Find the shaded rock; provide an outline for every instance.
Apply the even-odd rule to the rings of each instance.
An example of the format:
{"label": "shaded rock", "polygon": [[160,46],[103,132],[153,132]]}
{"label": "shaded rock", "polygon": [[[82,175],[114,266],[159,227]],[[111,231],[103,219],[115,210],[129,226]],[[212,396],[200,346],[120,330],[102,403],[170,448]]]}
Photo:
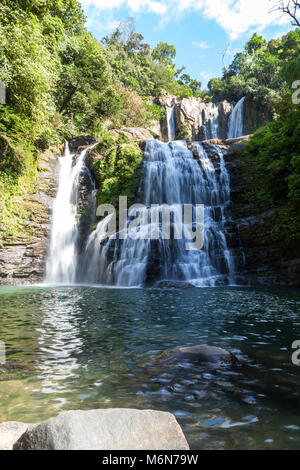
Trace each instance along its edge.
{"label": "shaded rock", "polygon": [[120,409],[100,409],[88,411],[69,411],[60,413],[58,417],[50,419],[38,425],[32,426],[21,436],[14,446],[14,450],[190,450],[182,431],[174,416],[170,413],[148,410]]}
{"label": "shaded rock", "polygon": [[254,132],[258,129],[264,126],[273,120],[273,114],[272,107],[269,105],[260,106],[262,105],[252,96],[247,96],[244,103],[244,132],[250,134]]}
{"label": "shaded rock", "polygon": [[225,145],[231,145],[240,143],[244,142],[248,142],[251,136],[252,135],[247,135],[239,137],[236,138],[226,139],[224,142]]}
{"label": "shaded rock", "polygon": [[7,422],[0,424],[0,450],[13,450],[13,446],[15,443],[23,434],[27,429],[29,425],[19,422]]}
{"label": "shaded rock", "polygon": [[249,136],[225,141],[231,150],[225,154],[226,164],[230,172],[232,209],[232,221],[236,227],[237,231],[236,246],[230,244],[239,274],[239,284],[243,278],[246,285],[279,285],[293,287],[300,286],[299,260],[300,254],[299,243],[295,240],[291,240],[288,244],[280,232],[278,225],[279,221],[284,219],[284,214],[288,212],[286,206],[275,207],[267,202],[258,204],[249,202],[249,195],[255,188],[255,159],[247,153],[243,153],[244,149],[239,147]]}
{"label": "shaded rock", "polygon": [[145,141],[149,139],[152,139],[153,137],[152,133],[148,129],[136,127],[123,127],[125,128],[111,130],[113,131],[110,132],[116,137],[123,133],[124,134],[131,140],[138,141]]}
{"label": "shaded rock", "polygon": [[13,237],[6,237],[1,234],[2,229],[0,225],[0,240],[2,237],[2,244],[0,247],[0,285],[32,284],[39,282],[43,279],[45,270],[45,262],[48,243],[48,239],[51,223],[51,211],[57,188],[57,161],[56,154],[59,153],[59,149],[51,148],[39,156],[39,171],[37,175],[36,186],[32,188],[31,194],[26,194],[16,198],[15,203],[19,207],[20,211],[26,212],[26,220],[24,220],[23,227],[18,234]]}
{"label": "shaded rock", "polygon": [[155,283],[153,287],[158,288],[164,288],[187,289],[195,287],[191,284],[187,282],[181,281],[166,281],[162,280]]}
{"label": "shaded rock", "polygon": [[88,135],[82,135],[74,138],[69,141],[69,146],[71,151],[77,151],[81,148],[82,149],[90,146],[96,143],[97,142],[95,138]]}
{"label": "shaded rock", "polygon": [[227,152],[227,155],[238,154],[240,154],[246,151],[246,142],[248,142],[250,138],[250,136],[243,136],[243,137],[232,139],[227,139],[225,142],[226,145],[229,145],[229,148]]}
{"label": "shaded rock", "polygon": [[200,363],[204,364],[221,365],[233,365],[237,363],[237,358],[231,353],[221,348],[212,346],[207,346],[179,347],[164,351],[156,356],[156,360],[168,363],[177,363],[186,362],[199,364]]}

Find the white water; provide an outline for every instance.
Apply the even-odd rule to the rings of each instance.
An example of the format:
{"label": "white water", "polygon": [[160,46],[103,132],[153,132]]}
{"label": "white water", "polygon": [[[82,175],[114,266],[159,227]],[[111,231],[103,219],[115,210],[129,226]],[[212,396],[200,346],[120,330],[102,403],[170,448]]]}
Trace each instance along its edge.
{"label": "white water", "polygon": [[244,105],[245,97],[243,97],[236,105],[233,109],[229,119],[228,133],[228,137],[229,139],[233,138],[237,138],[243,136],[244,132]]}
{"label": "white water", "polygon": [[171,107],[167,107],[167,116],[168,136],[168,140],[170,141],[174,141],[176,137],[176,131],[175,112],[175,106]]}
{"label": "white water", "polygon": [[[141,182],[140,191],[142,198],[141,202],[147,207],[147,217],[152,203],[157,205],[157,211],[162,210],[165,204],[173,207],[175,215],[182,214],[183,204],[205,204],[205,237],[204,248],[199,251],[186,251],[186,239],[178,240],[165,240],[161,237],[157,240],[142,239],[110,240],[101,244],[105,230],[103,220],[98,226],[97,230],[91,234],[86,251],[86,263],[90,263],[86,282],[122,286],[139,286],[161,280],[188,281],[198,286],[211,286],[234,283],[235,266],[226,239],[226,224],[229,220],[228,209],[230,202],[230,183],[223,156],[219,149],[211,144],[209,148],[213,151],[219,167],[217,171],[201,143],[196,144],[199,155],[199,162],[193,158],[192,152],[188,150],[185,143],[180,141],[167,144],[154,140],[147,141],[144,157],[144,175]],[[161,223],[151,223],[151,233],[158,232],[161,236]],[[150,226],[146,223],[141,228],[141,232],[147,235]],[[175,224],[174,230],[181,228]]]}
{"label": "white water", "polygon": [[208,129],[208,134],[210,137],[208,138],[214,139],[218,139],[219,119],[218,107],[214,104],[209,114]]}
{"label": "white water", "polygon": [[88,149],[82,150],[74,167],[73,162],[75,155],[70,153],[68,144],[66,143],[64,156],[58,158],[60,168],[59,171],[59,182],[57,195],[53,207],[52,225],[50,243],[46,267],[46,282],[52,284],[72,284],[76,281],[77,263],[77,252],[78,230],[77,218],[78,204],[78,183],[80,174],[84,166],[85,157]]}

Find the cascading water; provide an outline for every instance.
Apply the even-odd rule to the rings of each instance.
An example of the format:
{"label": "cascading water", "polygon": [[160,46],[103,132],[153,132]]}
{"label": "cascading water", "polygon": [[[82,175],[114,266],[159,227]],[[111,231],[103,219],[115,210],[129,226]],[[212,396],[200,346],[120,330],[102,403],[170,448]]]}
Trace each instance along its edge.
{"label": "cascading water", "polygon": [[173,107],[167,107],[167,116],[168,136],[168,140],[171,141],[175,140],[176,136],[176,131],[175,112],[175,106],[171,106]]}
{"label": "cascading water", "polygon": [[218,139],[219,118],[218,107],[214,104],[211,111],[210,110],[208,125],[208,132],[211,139]]}
{"label": "cascading water", "polygon": [[[172,281],[188,281],[197,286],[211,286],[234,283],[235,266],[226,239],[226,224],[229,220],[228,215],[230,200],[230,182],[223,156],[219,148],[211,144],[207,146],[214,154],[218,167],[216,168],[201,143],[195,144],[199,157],[198,162],[184,142],[173,142],[168,145],[155,140],[147,141],[144,157],[144,174],[140,186],[141,203],[146,206],[145,223],[139,230],[147,235],[150,206],[155,204],[157,212],[163,212],[166,204],[174,210],[174,221],[181,212],[184,204],[205,205],[205,223],[204,246],[202,250],[189,252],[186,248],[186,239],[151,239],[147,236],[143,239],[133,239],[129,237],[125,240],[111,239],[103,243],[103,236],[109,218],[100,222],[96,231],[91,234],[87,244],[85,264],[90,263],[86,282],[122,286],[139,286],[165,280]],[[161,222],[156,219],[156,223],[151,222],[151,233],[157,231],[161,233]],[[171,222],[174,230],[179,228]]]}
{"label": "cascading water", "polygon": [[66,143],[64,156],[59,157],[59,180],[57,196],[54,202],[50,243],[46,267],[46,282],[52,284],[73,284],[76,280],[78,258],[77,247],[79,235],[78,216],[79,188],[79,179],[82,172],[85,167],[85,158],[88,148],[84,149],[80,154],[75,165],[73,166],[75,155],[70,153],[68,142]]}
{"label": "cascading water", "polygon": [[[199,118],[199,134],[200,140],[219,139],[219,109],[217,105],[212,103],[209,103],[201,110]],[[203,108],[203,103],[202,106]]]}
{"label": "cascading water", "polygon": [[229,139],[233,138],[237,138],[243,136],[244,130],[244,105],[245,97],[243,97],[236,105],[233,109],[229,119],[228,132],[228,137]]}

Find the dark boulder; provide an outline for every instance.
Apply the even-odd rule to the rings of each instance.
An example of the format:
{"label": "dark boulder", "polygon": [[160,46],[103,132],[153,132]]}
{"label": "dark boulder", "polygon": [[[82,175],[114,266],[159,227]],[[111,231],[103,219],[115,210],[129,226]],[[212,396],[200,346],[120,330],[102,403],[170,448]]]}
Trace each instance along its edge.
{"label": "dark boulder", "polygon": [[171,363],[173,364],[186,362],[196,364],[208,364],[220,366],[224,365],[229,366],[235,365],[238,362],[236,357],[231,353],[221,348],[212,346],[193,346],[189,347],[178,347],[164,351],[156,356],[156,360],[167,363]]}

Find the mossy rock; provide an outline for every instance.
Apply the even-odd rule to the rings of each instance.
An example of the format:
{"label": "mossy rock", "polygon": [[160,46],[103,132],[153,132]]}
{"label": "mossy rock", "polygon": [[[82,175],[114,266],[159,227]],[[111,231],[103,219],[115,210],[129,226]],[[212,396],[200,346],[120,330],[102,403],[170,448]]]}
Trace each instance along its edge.
{"label": "mossy rock", "polygon": [[142,172],[141,164],[143,157],[143,153],[138,143],[134,142],[129,142],[126,136],[120,135],[117,139],[110,133],[106,133],[100,143],[95,147],[91,153],[92,168],[95,176],[96,184],[99,190],[98,197],[98,205],[103,204],[111,204],[117,207],[119,200],[119,196],[127,196],[129,206],[135,201]]}

